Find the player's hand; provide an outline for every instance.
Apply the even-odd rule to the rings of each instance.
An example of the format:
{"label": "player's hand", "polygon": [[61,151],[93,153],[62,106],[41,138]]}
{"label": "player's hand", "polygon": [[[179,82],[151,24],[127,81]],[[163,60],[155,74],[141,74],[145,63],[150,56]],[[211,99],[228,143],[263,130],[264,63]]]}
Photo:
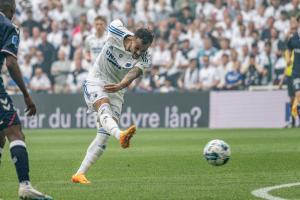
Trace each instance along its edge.
{"label": "player's hand", "polygon": [[122,84],[108,84],[104,86],[104,91],[109,93],[113,93],[118,91],[124,88],[120,85]]}
{"label": "player's hand", "polygon": [[24,100],[27,107],[25,111],[26,115],[28,116],[32,116],[36,114],[36,107],[32,100],[30,96],[26,97],[24,97]]}

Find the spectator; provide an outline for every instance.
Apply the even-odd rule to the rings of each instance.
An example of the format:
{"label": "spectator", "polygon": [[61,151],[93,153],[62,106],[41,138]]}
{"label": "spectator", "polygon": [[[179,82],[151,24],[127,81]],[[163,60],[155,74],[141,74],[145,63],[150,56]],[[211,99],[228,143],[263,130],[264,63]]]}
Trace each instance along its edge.
{"label": "spectator", "polygon": [[73,33],[73,37],[72,46],[75,46],[73,47],[78,48],[82,46],[83,44],[84,39],[89,35],[89,30],[88,32],[89,26],[89,24],[88,24],[86,15],[81,15],[79,24],[78,26],[74,28]]}
{"label": "spectator", "polygon": [[160,21],[168,19],[169,14],[172,12],[172,8],[168,6],[167,5],[166,0],[159,0],[161,1],[156,1],[155,5],[154,3],[155,20],[156,21]]}
{"label": "spectator", "polygon": [[42,52],[40,51],[36,51],[35,55],[36,57],[36,61],[33,66],[33,72],[35,72],[35,70],[37,67],[41,67],[42,69],[47,75],[49,77],[51,76],[50,69],[51,67],[50,62],[46,61]]}
{"label": "spectator", "polygon": [[204,40],[204,48],[199,50],[197,57],[198,57],[198,64],[200,67],[204,64],[202,63],[201,63],[203,56],[214,57],[215,53],[216,55],[217,50],[216,48],[212,46],[212,43],[210,38],[208,37],[207,36]]}
{"label": "spectator", "polygon": [[87,78],[88,72],[82,68],[82,61],[80,57],[78,57],[72,62],[74,62],[75,70],[72,71],[67,77],[67,91],[73,93],[78,93],[81,91],[82,85],[85,79]]}
{"label": "spectator", "polygon": [[271,16],[267,19],[265,27],[262,32],[261,35],[261,40],[263,40],[263,41],[267,40],[271,38],[271,29],[273,28],[275,20],[273,16]]}
{"label": "spectator", "polygon": [[76,24],[79,20],[80,15],[81,15],[87,12],[88,10],[88,8],[85,3],[85,0],[76,0],[75,4],[74,2],[70,7],[69,5],[69,10],[71,15],[75,22]]}
{"label": "spectator", "polygon": [[139,93],[143,93],[152,92],[153,88],[151,86],[151,72],[147,70],[144,75],[141,79],[137,86],[136,85],[135,91]]}
{"label": "spectator", "polygon": [[230,90],[236,90],[241,89],[242,85],[242,82],[243,78],[241,73],[240,72],[240,62],[235,62],[233,65],[232,69],[231,69],[227,72],[225,76],[225,80],[226,84],[225,85],[225,89]]}
{"label": "spectator", "polygon": [[182,75],[178,81],[178,85],[180,89],[186,90],[190,91],[197,90],[197,86],[199,85],[199,71],[197,67],[197,60],[196,58],[192,58],[190,61],[189,67],[187,69]]}
{"label": "spectator", "polygon": [[59,46],[58,51],[58,52],[60,51],[64,51],[65,54],[67,59],[70,60],[72,60],[74,56],[75,49],[71,44],[69,38],[69,36],[65,34],[65,35],[62,36],[62,44]]}
{"label": "spectator", "polygon": [[217,86],[215,87],[220,90],[225,89],[226,83],[225,77],[227,73],[229,70],[229,56],[227,54],[223,54],[222,56],[222,60],[220,65],[217,67],[217,71],[219,79],[220,80]]}
{"label": "spectator", "polygon": [[213,89],[215,89],[218,84],[219,84],[220,80],[215,66],[211,65],[209,57],[205,55],[204,57],[203,55],[203,61],[202,59],[203,66],[200,70],[199,75],[199,83],[197,87],[197,89],[205,90],[205,91]]}
{"label": "spectator", "polygon": [[291,0],[287,5],[286,3],[285,9],[289,14],[290,17],[294,17],[298,15],[299,15],[300,9],[300,4],[299,0]]}
{"label": "spectator", "polygon": [[64,6],[62,2],[57,1],[56,4],[56,8],[50,11],[49,15],[52,20],[58,22],[60,22],[65,19],[66,20],[67,20],[69,24],[72,24],[73,20],[69,12],[68,12],[64,10]]}
{"label": "spectator", "polygon": [[32,36],[33,34],[33,28],[37,27],[40,31],[41,27],[41,24],[35,20],[33,18],[33,13],[31,9],[29,9],[26,11],[27,19],[22,23],[22,27],[26,27],[29,31],[29,35]]}
{"label": "spectator", "polygon": [[41,67],[37,67],[35,70],[35,73],[30,82],[30,89],[35,92],[38,93],[50,93],[51,91],[51,84],[49,79],[45,73],[43,73],[43,71]]}
{"label": "spectator", "polygon": [[179,13],[178,21],[182,23],[183,24],[188,25],[192,23],[193,21],[194,20],[190,9],[189,6],[187,6],[182,9],[180,15]]}
{"label": "spectator", "polygon": [[142,7],[140,9],[136,9],[137,12],[135,17],[137,20],[137,22],[142,22],[147,24],[154,21],[155,17],[154,11],[150,10],[150,1],[148,0],[143,0],[145,1],[140,1],[138,2],[142,2]]}
{"label": "spectator", "polygon": [[134,18],[135,17],[133,12],[133,8],[132,1],[130,0],[125,0],[125,2],[123,12],[120,12],[119,16],[118,16],[124,23],[125,24],[128,26],[129,22],[129,20]]}
{"label": "spectator", "polygon": [[188,66],[188,60],[190,55],[195,53],[193,49],[190,44],[190,41],[187,39],[185,39],[182,43],[181,45],[180,52],[182,56],[181,55],[181,59],[179,63],[178,64],[178,68],[181,70],[185,70]]}
{"label": "spectator", "polygon": [[290,27],[289,28],[290,24],[288,17],[288,13],[287,12],[283,10],[284,11],[281,11],[280,15],[280,19],[276,21],[275,20],[274,27],[275,29],[285,35],[286,35],[287,31],[289,31]]}
{"label": "spectator", "polygon": [[266,42],[265,44],[264,53],[263,51],[260,55],[259,61],[261,62],[259,64],[263,67],[266,72],[266,76],[263,78],[262,83],[263,84],[267,84],[272,83],[273,79],[274,67],[276,60],[277,59],[275,54],[272,53],[272,46],[271,42]]}
{"label": "spectator", "polygon": [[55,59],[56,57],[56,51],[53,45],[47,41],[47,32],[43,31],[42,33],[41,31],[41,43],[38,47],[38,50],[41,51],[44,57],[45,61],[45,65],[50,66]]}
{"label": "spectator", "polygon": [[167,72],[167,68],[168,62],[170,59],[171,54],[170,50],[166,47],[166,42],[162,39],[160,39],[157,41],[158,45],[152,54],[152,64],[158,66],[159,66],[160,74],[166,73]]}
{"label": "spectator", "polygon": [[250,46],[253,41],[253,38],[247,36],[246,33],[246,27],[244,25],[240,25],[239,28],[239,35],[234,38],[232,38],[231,43],[231,47],[237,49],[238,51],[241,50],[242,46],[246,45],[249,46]]}
{"label": "spectator", "polygon": [[33,45],[34,47],[38,47],[41,43],[40,33],[40,29],[38,27],[34,27],[32,30],[32,39]]}
{"label": "spectator", "polygon": [[30,54],[26,54],[24,57],[24,62],[20,65],[20,69],[22,73],[22,74],[26,79],[30,80],[33,73],[33,67],[31,62],[31,58]]}
{"label": "spectator", "polygon": [[176,91],[176,88],[172,86],[172,81],[168,79],[166,79],[161,87],[160,86],[159,92],[162,93],[168,93]]}
{"label": "spectator", "polygon": [[228,39],[224,38],[223,37],[220,41],[220,45],[221,49],[216,53],[213,59],[213,63],[216,65],[220,64],[220,63],[222,59],[221,59],[224,54],[230,55],[230,41]]}
{"label": "spectator", "polygon": [[56,49],[57,49],[60,44],[61,44],[62,40],[62,33],[59,28],[59,25],[57,21],[52,21],[51,26],[51,31],[48,35],[47,39],[49,43],[53,44]]}
{"label": "spectator", "polygon": [[26,27],[25,26],[22,30],[20,41],[19,48],[19,53],[17,53],[21,56],[25,56],[24,55],[29,53],[30,51],[30,47],[34,46],[33,45],[33,41],[31,37],[30,38],[29,29]]}
{"label": "spectator", "polygon": [[178,46],[176,43],[172,43],[169,48],[171,54],[169,62],[168,62],[166,67],[167,69],[166,75],[171,81],[173,86],[175,86],[177,85],[177,81],[180,75],[183,70],[179,67],[184,63],[188,64],[188,60],[185,59],[182,54],[181,51],[178,50]]}
{"label": "spectator", "polygon": [[278,85],[280,81],[281,80],[282,80],[284,72],[286,66],[286,62],[284,57],[283,54],[284,51],[279,51],[277,54],[277,59],[274,65],[274,76],[273,81],[272,79],[274,85]]}
{"label": "spectator", "polygon": [[256,85],[255,86],[262,84],[261,83],[261,78],[264,73],[264,71],[263,67],[259,65],[259,64],[256,60],[256,56],[253,54],[251,54],[249,58],[249,61],[242,66],[241,73],[243,74],[244,78],[244,85],[247,87]]}
{"label": "spectator", "polygon": [[69,73],[71,68],[70,69],[71,64],[69,60],[66,60],[66,57],[64,51],[62,51],[62,50],[58,52],[58,60],[53,63],[51,67],[51,74],[54,78],[54,93],[66,93],[68,92],[67,83],[67,77]]}
{"label": "spectator", "polygon": [[103,5],[102,0],[94,0],[94,6],[90,9],[88,10],[87,15],[87,21],[90,25],[91,24],[93,23],[96,16],[100,15],[104,16],[108,16],[109,14],[107,8],[106,8],[102,5],[102,3]]}
{"label": "spectator", "polygon": [[266,23],[265,10],[265,6],[266,5],[262,4],[261,5],[260,4],[252,14],[252,19],[255,24],[256,28],[260,30],[264,27]]}

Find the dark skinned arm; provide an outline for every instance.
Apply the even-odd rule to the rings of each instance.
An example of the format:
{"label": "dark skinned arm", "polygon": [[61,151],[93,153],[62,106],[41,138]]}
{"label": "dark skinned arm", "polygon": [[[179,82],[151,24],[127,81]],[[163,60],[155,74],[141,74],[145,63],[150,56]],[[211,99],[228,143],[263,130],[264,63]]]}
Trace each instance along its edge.
{"label": "dark skinned arm", "polygon": [[31,98],[24,83],[22,74],[19,68],[19,66],[17,62],[17,58],[9,54],[7,54],[6,57],[6,63],[9,73],[11,77],[16,83],[17,85],[20,89],[23,94],[25,103],[27,107],[25,111],[26,112],[28,116],[32,116],[36,114],[36,107]]}

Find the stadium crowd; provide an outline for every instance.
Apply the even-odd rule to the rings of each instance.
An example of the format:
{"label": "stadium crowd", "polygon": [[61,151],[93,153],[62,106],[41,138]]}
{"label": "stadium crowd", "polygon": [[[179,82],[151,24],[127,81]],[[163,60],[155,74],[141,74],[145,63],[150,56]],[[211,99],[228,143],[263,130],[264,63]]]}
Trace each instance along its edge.
{"label": "stadium crowd", "polygon": [[[155,41],[149,50],[152,56],[152,65],[142,78],[129,88],[136,92],[170,92],[180,90],[196,91],[201,90],[219,90],[246,89],[250,86],[263,85],[277,85],[282,78],[286,64],[285,58],[286,40],[298,29],[296,17],[300,15],[300,0],[168,0],[29,0],[17,0],[17,14],[13,21],[20,29],[19,63],[24,77],[25,82],[32,91],[50,93],[75,93],[80,92],[82,83],[93,63],[92,57],[88,54],[86,38],[98,31],[100,37],[105,37],[105,26],[100,26],[99,30],[95,31],[94,24],[95,18],[106,24],[117,18],[121,19],[131,31],[142,26],[151,28],[155,34]],[[4,79],[8,92],[13,93],[18,92],[16,84],[5,75],[6,72],[4,68]]]}

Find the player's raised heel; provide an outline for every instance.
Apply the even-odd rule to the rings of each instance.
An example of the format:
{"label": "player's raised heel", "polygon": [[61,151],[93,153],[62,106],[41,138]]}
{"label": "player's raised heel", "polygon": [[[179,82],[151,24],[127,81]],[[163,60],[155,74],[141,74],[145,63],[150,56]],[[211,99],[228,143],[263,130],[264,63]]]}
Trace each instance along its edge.
{"label": "player's raised heel", "polygon": [[77,174],[73,175],[71,180],[72,180],[73,183],[88,184],[92,183],[86,178],[84,174],[78,174],[76,175]]}
{"label": "player's raised heel", "polygon": [[40,192],[36,190],[29,184],[28,185],[20,186],[19,191],[19,199],[22,200],[53,200],[53,198]]}
{"label": "player's raised heel", "polygon": [[121,130],[120,139],[120,144],[122,148],[128,148],[130,145],[130,141],[133,136],[136,132],[136,127],[137,126],[133,125],[132,126],[127,129],[128,130],[122,131]]}

